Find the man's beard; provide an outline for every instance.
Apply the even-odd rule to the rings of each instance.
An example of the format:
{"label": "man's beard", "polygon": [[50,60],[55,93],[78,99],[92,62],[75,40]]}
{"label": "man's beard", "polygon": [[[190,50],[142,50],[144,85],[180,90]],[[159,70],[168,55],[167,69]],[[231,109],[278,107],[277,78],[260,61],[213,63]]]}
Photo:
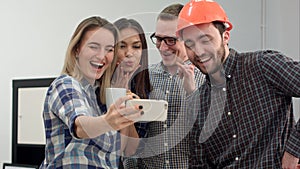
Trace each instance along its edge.
{"label": "man's beard", "polygon": [[217,51],[216,57],[214,57],[215,61],[216,64],[214,69],[210,72],[207,73],[209,74],[213,74],[220,71],[223,67],[223,63],[225,60],[225,48],[222,44]]}
{"label": "man's beard", "polygon": [[[207,54],[210,55],[210,56],[213,61],[213,66],[214,66],[212,70],[210,71],[208,71],[205,67],[205,70],[202,70],[201,68],[197,63],[196,65],[198,59],[194,59],[194,66],[195,64],[197,68],[201,70],[200,71],[204,74],[209,75],[209,74],[213,74],[221,70],[223,66],[222,65],[222,64],[225,60],[225,47],[221,44],[216,53],[217,54],[211,53]],[[202,57],[196,56],[200,58]]]}

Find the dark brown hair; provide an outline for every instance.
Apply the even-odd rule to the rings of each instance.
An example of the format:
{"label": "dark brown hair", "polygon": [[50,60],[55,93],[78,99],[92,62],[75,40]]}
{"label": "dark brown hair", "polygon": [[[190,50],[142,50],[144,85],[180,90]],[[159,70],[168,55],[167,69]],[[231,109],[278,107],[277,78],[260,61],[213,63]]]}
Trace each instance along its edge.
{"label": "dark brown hair", "polygon": [[139,37],[141,41],[142,47],[142,53],[140,63],[141,67],[134,73],[130,83],[131,83],[131,88],[132,92],[136,93],[140,98],[148,98],[149,93],[152,89],[150,82],[149,74],[148,69],[148,49],[144,31],[142,27],[136,20],[132,19],[120,18],[122,19],[117,20],[114,24],[118,29],[120,31],[127,28],[133,29],[135,30],[139,33]]}
{"label": "dark brown hair", "polygon": [[214,26],[218,29],[221,36],[222,38],[222,34],[226,31],[226,27],[223,22],[218,21],[214,21],[212,22]]}

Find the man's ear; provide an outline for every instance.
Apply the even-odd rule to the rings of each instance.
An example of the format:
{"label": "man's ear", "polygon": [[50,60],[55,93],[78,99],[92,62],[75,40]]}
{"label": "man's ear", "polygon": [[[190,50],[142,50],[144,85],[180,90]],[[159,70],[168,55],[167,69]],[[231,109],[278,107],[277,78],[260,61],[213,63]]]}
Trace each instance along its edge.
{"label": "man's ear", "polygon": [[223,34],[223,41],[224,45],[228,45],[230,37],[230,32],[229,31],[225,31]]}

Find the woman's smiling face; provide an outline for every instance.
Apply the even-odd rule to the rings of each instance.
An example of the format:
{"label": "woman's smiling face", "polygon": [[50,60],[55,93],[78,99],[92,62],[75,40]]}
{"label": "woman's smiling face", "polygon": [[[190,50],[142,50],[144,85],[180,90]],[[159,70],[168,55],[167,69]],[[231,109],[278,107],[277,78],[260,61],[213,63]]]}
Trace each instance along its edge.
{"label": "woman's smiling face", "polygon": [[77,53],[77,58],[78,66],[84,77],[88,80],[90,84],[94,84],[95,80],[101,78],[105,71],[112,62],[114,55],[114,37],[112,33],[108,30],[104,28],[98,28],[87,32],[86,33],[83,38]]}

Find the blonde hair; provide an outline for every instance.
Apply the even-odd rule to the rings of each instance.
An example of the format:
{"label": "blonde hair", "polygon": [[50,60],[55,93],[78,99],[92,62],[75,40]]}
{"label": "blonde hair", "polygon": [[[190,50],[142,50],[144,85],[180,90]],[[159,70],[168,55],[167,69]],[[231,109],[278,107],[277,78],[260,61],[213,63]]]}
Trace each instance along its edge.
{"label": "blonde hair", "polygon": [[[77,27],[75,31],[72,36],[67,49],[63,68],[61,74],[66,74],[73,77],[79,81],[81,81],[83,77],[76,60],[78,50],[84,37],[88,31],[94,30],[100,28],[104,28],[110,31],[114,36],[114,44],[117,44],[119,36],[119,33],[117,28],[112,24],[105,19],[97,16],[93,16],[83,20]],[[116,66],[117,60],[116,54],[115,54],[111,65],[106,69],[104,73],[100,79],[96,80],[100,82],[100,99],[103,104],[107,103],[106,102],[105,97],[105,88],[110,87],[110,83],[112,75]],[[115,52],[113,53],[116,53],[116,49],[117,45],[115,45]]]}

